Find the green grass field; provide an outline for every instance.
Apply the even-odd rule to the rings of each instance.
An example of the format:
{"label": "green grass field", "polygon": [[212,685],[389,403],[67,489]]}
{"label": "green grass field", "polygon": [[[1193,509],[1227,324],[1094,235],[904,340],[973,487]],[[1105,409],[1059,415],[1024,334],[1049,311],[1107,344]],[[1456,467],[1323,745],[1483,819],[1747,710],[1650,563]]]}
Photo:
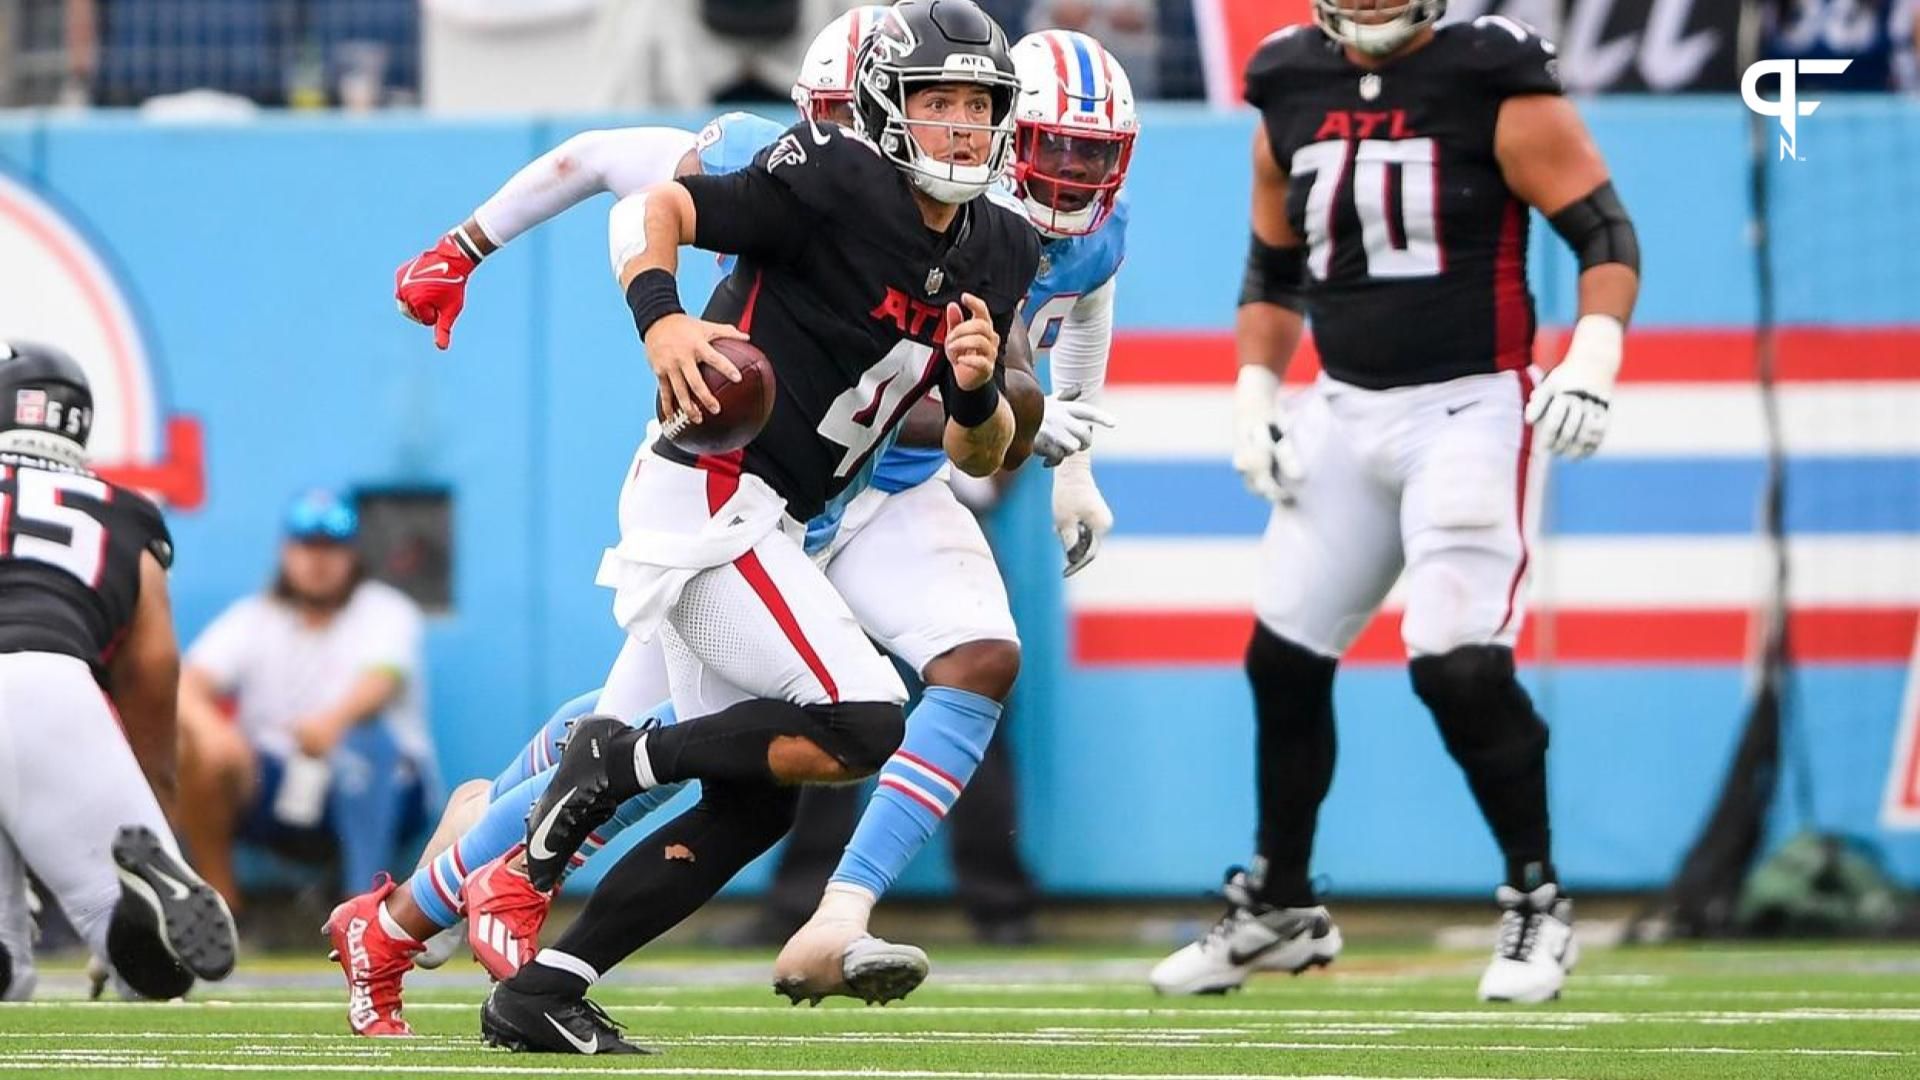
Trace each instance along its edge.
{"label": "green grass field", "polygon": [[594,995],[657,1057],[594,1059],[514,1055],[482,1048],[476,1035],[482,985],[471,969],[413,977],[407,1013],[422,1037],[409,1041],[367,1041],[345,1035],[343,994],[317,965],[256,963],[197,1001],[164,1005],[100,1004],[74,1000],[80,981],[70,970],[46,977],[40,1003],[0,1007],[0,1071],[57,1078],[162,1071],[169,1077],[522,1076],[624,1068],[705,1077],[875,1078],[879,1080],[1045,1080],[1086,1077],[1362,1077],[1791,1078],[1920,1077],[1920,948],[1813,947],[1632,949],[1590,952],[1560,1003],[1531,1009],[1483,1007],[1471,998],[1480,957],[1462,953],[1352,950],[1328,973],[1263,978],[1229,998],[1161,1000],[1142,987],[1143,954],[969,952],[937,959],[937,976],[909,1000],[884,1009],[843,1002],[812,1009],[787,1007],[762,982],[767,960],[736,954],[687,954],[632,966]]}

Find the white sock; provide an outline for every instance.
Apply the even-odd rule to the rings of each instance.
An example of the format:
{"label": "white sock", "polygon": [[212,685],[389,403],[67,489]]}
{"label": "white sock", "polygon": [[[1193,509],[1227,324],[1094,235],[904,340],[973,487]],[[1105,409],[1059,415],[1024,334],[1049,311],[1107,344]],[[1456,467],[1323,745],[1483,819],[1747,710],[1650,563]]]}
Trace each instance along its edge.
{"label": "white sock", "polygon": [[565,972],[583,980],[590,986],[596,982],[600,974],[590,964],[579,958],[552,948],[542,948],[535,956],[532,963],[544,965]]}
{"label": "white sock", "polygon": [[394,939],[417,944],[417,939],[403,929],[388,910],[387,904],[383,901],[378,908],[378,920],[384,932]]}
{"label": "white sock", "polygon": [[864,929],[869,921],[871,911],[877,902],[877,897],[864,887],[846,882],[834,882],[826,886],[815,916],[823,920],[854,922]]}

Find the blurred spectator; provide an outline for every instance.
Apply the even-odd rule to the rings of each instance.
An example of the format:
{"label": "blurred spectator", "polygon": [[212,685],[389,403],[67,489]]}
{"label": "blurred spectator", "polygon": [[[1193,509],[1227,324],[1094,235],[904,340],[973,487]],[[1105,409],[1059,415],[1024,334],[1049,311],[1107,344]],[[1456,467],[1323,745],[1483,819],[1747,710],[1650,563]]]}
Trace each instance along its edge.
{"label": "blurred spectator", "polygon": [[368,580],[354,544],[358,526],[355,510],[331,492],[313,492],[296,501],[287,512],[276,577],[267,591],[236,601],[204,630],[184,656],[180,686],[181,826],[193,857],[208,881],[239,906],[232,855],[235,838],[260,843],[290,857],[311,862],[339,855],[342,895],[355,891],[391,862],[396,842],[419,832],[428,820],[432,749],[423,709],[422,615],[412,601],[388,585]]}
{"label": "blurred spectator", "polygon": [[1894,88],[1898,56],[1911,45],[1910,0],[1777,0],[1768,6],[1765,52],[1769,57],[1801,59],[1840,59],[1850,61],[1845,73],[1820,76],[1822,90],[1883,91]]}
{"label": "blurred spectator", "polygon": [[[1017,23],[1002,23],[1012,39],[1037,30],[1056,28],[1086,32],[1103,44],[1128,72],[1137,97],[1158,97],[1158,49],[1156,0],[1039,0],[1030,6],[1024,27]],[[1170,0],[1178,5],[1188,0]]]}
{"label": "blurred spectator", "polygon": [[238,95],[262,104],[320,108],[334,102],[362,108],[390,101],[412,101],[418,96],[419,0],[63,0],[68,67],[87,86],[94,105],[135,105],[155,96],[205,88]]}
{"label": "blurred spectator", "polygon": [[726,101],[786,101],[808,41],[819,28],[858,4],[856,0],[608,0],[597,36],[603,47],[604,105],[619,108],[695,108]]}

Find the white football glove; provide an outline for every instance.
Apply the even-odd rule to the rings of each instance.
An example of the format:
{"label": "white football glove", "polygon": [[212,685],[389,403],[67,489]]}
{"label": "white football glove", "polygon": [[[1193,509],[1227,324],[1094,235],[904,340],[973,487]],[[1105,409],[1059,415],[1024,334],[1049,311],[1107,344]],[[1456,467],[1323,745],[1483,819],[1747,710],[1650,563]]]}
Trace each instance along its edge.
{"label": "white football glove", "polygon": [[1055,530],[1063,545],[1067,562],[1063,576],[1071,577],[1092,562],[1098,553],[1102,540],[1113,528],[1114,520],[1112,512],[1096,486],[1092,473],[1090,460],[1085,454],[1076,454],[1065,459],[1053,473],[1052,509]]}
{"label": "white football glove", "polygon": [[1091,450],[1095,426],[1114,428],[1118,422],[1112,415],[1088,401],[1078,398],[1076,389],[1063,394],[1046,396],[1042,420],[1033,442],[1033,452],[1050,468],[1058,466],[1069,456]]}
{"label": "white football glove", "polygon": [[1280,380],[1269,368],[1259,364],[1242,364],[1234,390],[1233,461],[1249,491],[1278,505],[1292,506],[1305,473],[1292,443],[1284,434],[1279,400]]}
{"label": "white football glove", "polygon": [[1580,318],[1575,326],[1564,358],[1533,391],[1526,404],[1525,420],[1533,426],[1537,435],[1553,453],[1571,459],[1585,458],[1597,449],[1605,436],[1614,384],[1622,361],[1624,328],[1618,318],[1591,313]]}

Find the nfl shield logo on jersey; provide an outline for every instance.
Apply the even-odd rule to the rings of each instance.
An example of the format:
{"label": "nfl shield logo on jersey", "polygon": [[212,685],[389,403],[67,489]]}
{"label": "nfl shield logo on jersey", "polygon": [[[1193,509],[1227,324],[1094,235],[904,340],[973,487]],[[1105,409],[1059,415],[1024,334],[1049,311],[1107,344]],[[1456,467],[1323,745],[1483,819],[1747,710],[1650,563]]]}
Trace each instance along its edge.
{"label": "nfl shield logo on jersey", "polygon": [[925,284],[925,293],[930,294],[938,292],[944,283],[944,273],[941,267],[933,267],[928,273]]}

